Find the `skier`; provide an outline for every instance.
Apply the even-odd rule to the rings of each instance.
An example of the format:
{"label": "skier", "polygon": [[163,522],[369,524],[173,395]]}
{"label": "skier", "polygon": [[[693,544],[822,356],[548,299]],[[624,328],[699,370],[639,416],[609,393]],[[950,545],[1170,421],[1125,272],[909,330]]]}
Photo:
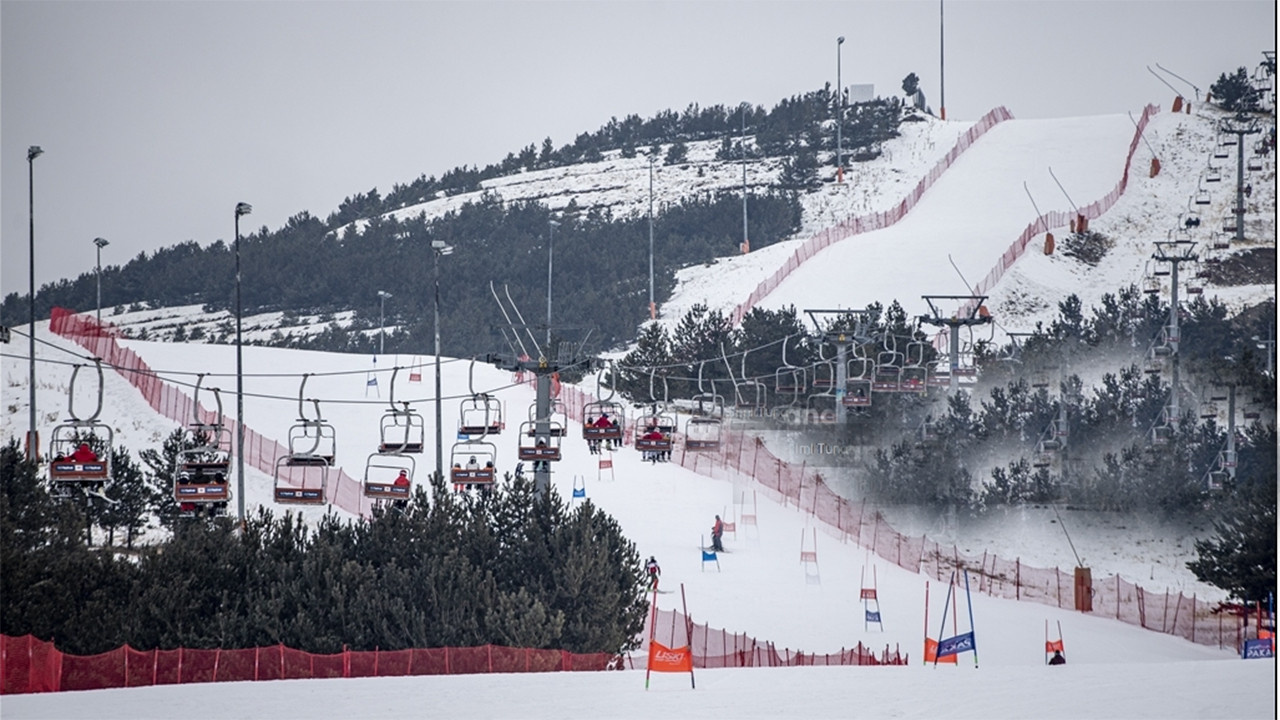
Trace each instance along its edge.
{"label": "skier", "polygon": [[649,579],[650,589],[657,589],[661,570],[654,556],[651,556],[646,564],[646,572]]}
{"label": "skier", "polygon": [[711,535],[712,539],[712,550],[723,553],[724,549],[721,540],[723,533],[723,523],[719,515],[716,515]]}
{"label": "skier", "polygon": [[1048,665],[1061,665],[1066,663],[1065,657],[1063,656],[1061,651],[1055,649],[1053,657],[1049,660]]}
{"label": "skier", "polygon": [[393,482],[393,485],[397,487],[406,487],[410,486],[411,482],[405,469],[401,469],[398,475]]}

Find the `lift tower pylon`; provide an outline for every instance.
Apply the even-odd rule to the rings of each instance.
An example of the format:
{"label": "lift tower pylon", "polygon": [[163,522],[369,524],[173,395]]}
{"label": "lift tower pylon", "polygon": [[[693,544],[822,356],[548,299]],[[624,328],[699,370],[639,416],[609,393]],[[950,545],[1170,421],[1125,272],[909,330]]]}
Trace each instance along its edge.
{"label": "lift tower pylon", "polygon": [[869,326],[869,313],[865,310],[837,310],[807,309],[803,311],[808,314],[817,331],[819,342],[836,345],[837,352],[834,390],[836,422],[841,425],[847,424],[849,409],[845,401],[848,383],[848,370],[849,348],[853,345],[869,341],[867,330]]}
{"label": "lift tower pylon", "polygon": [[[922,297],[930,307],[930,313],[919,316],[919,321],[930,325],[948,328],[949,340],[950,383],[948,390],[953,393],[958,389],[959,345],[959,337],[958,328],[969,327],[990,323],[994,320],[984,305],[987,296],[969,295],[927,295]],[[942,301],[961,301],[962,305],[956,312],[949,316],[939,306]]]}

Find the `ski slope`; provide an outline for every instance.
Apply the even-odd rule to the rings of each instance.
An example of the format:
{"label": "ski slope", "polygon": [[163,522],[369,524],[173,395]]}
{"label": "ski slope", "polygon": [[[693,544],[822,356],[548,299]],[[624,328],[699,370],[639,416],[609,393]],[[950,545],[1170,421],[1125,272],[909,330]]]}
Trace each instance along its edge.
{"label": "ski slope", "polygon": [[[966,654],[957,668],[920,667],[926,578],[904,572],[817,528],[818,583],[811,582],[799,560],[802,540],[815,528],[808,515],[759,495],[759,533],[730,535],[718,569],[703,566],[698,548],[716,513],[732,517],[734,503],[753,488],[746,477],[705,478],[671,465],[649,465],[630,447],[616,451],[613,478],[604,479],[573,424],[553,482],[569,498],[576,477],[585,478],[588,498],[616,517],[641,554],[659,558],[665,587],[684,586],[689,612],[696,621],[810,652],[832,652],[858,643],[901,648],[916,664],[907,668],[803,668],[700,671],[698,691],[689,691],[681,677],[662,676],[646,694],[639,673],[399,678],[169,687],[4,698],[4,717],[402,717],[428,711],[446,717],[704,716],[1087,717],[1274,717],[1274,663],[1240,661],[1229,651],[1194,644],[1099,617],[973,595],[973,623],[982,663],[975,671]],[[1036,213],[1022,185],[1025,181],[1041,213],[1070,207],[1048,172],[1050,166],[1077,205],[1092,202],[1116,184],[1134,127],[1126,116],[1003,122],[969,150],[906,218],[891,228],[841,241],[801,268],[764,301],[764,307],[855,307],[898,299],[913,315],[922,312],[921,294],[966,294],[959,273],[972,283],[983,275]],[[1212,137],[1212,118],[1160,114],[1148,136],[1167,169],[1154,179],[1137,172],[1125,197],[1092,227],[1119,237],[1112,260],[1097,268],[1029,251],[993,291],[990,306],[1025,324],[1050,315],[1065,292],[1080,290],[1085,303],[1141,276],[1141,258],[1178,218]],[[309,373],[304,396],[320,398],[324,416],[336,429],[338,464],[357,479],[378,442],[379,419],[391,400],[391,370],[431,358],[360,356],[245,346],[245,420],[252,429],[283,441],[297,417],[302,374]],[[1116,573],[1155,591],[1196,586],[1181,564],[1190,558],[1190,544],[1153,549],[1154,539],[1133,528],[1121,536],[1096,530],[1074,538],[1100,579]],[[507,430],[497,439],[501,472],[513,469],[518,423],[525,419],[534,394],[501,370],[461,359],[442,364],[442,432],[447,453],[458,421],[458,401],[473,392],[495,392],[505,405]],[[234,414],[235,348],[215,345],[124,341],[168,382],[221,387],[225,413]],[[778,247],[687,271],[665,316],[697,297],[732,308],[797,240]],[[82,349],[49,333],[46,321],[37,325],[37,408],[43,437],[66,415],[71,363],[86,362]],[[156,414],[122,378],[107,372],[102,419],[114,425],[117,442],[134,450],[156,446],[178,425]],[[955,538],[965,554],[987,550],[1038,564],[1072,564],[1059,527],[1031,516],[1010,533]],[[24,325],[3,356],[3,439],[22,438],[28,418]],[[434,445],[433,366],[428,365],[419,384],[398,373],[394,399],[409,402],[426,419],[427,447]],[[1045,621],[1062,625],[1070,665],[1045,669],[1042,650]],[[857,593],[873,573],[879,589],[884,628],[866,627]],[[272,478],[249,469],[243,499],[250,510],[271,502]],[[1274,162],[1261,175],[1255,214],[1274,218]],[[1235,307],[1274,295],[1274,285],[1220,290]],[[932,584],[929,635],[938,635],[942,589]],[[418,482],[435,464],[430,452],[418,458]],[[194,323],[200,308],[192,308],[174,318]],[[82,374],[76,394],[96,392]],[[674,609],[678,595],[663,595],[663,609]],[[366,381],[376,368],[377,392]],[[302,509],[313,520],[326,510]]]}
{"label": "ski slope", "polygon": [[[398,678],[143,688],[5,698],[5,717],[400,717],[429,710],[446,717],[647,717],[656,711],[678,716],[715,712],[744,717],[843,716],[860,710],[871,716],[932,717],[943,707],[957,717],[1024,717],[1031,706],[1041,717],[1268,717],[1274,705],[1273,664],[1239,661],[1230,650],[1201,646],[1099,617],[973,594],[972,615],[981,666],[975,670],[967,654],[956,668],[921,667],[926,578],[910,574],[817,529],[818,583],[812,581],[798,561],[802,535],[813,532],[808,514],[759,497],[759,532],[728,535],[719,568],[703,567],[699,545],[715,514],[731,513],[736,491],[752,487],[746,478],[707,478],[671,465],[650,465],[629,447],[614,452],[614,478],[604,479],[573,424],[553,482],[564,497],[570,496],[575,474],[584,478],[588,498],[616,517],[641,554],[659,558],[665,588],[683,587],[693,619],[789,647],[824,653],[855,645],[900,647],[916,664],[907,668],[806,668],[698,672],[699,690],[689,692],[679,676],[658,676],[647,694],[640,673]],[[339,463],[355,476],[378,441],[378,419],[386,405],[390,373],[380,375],[383,398],[365,398],[367,357],[254,347],[245,348],[246,422],[259,431],[284,433],[297,415],[297,373],[311,373],[306,394],[318,398],[337,434]],[[169,382],[190,382],[195,372],[209,373],[204,387],[233,385],[234,348],[133,341],[126,343]],[[515,456],[514,420],[533,402],[532,390],[510,384],[510,374],[467,362],[448,362],[441,368],[446,397],[492,389],[505,403],[509,427],[498,439],[503,471]],[[121,377],[107,373],[103,417],[118,426],[117,442],[133,449],[158,443],[175,425],[154,413]],[[70,366],[42,362],[39,402],[52,415],[63,409]],[[1042,650],[1045,623],[1062,628],[1070,665],[1045,669]],[[431,371],[423,384],[396,384],[396,398],[411,401],[428,419],[428,438],[435,433],[428,401]],[[866,625],[857,592],[876,578],[884,626]],[[271,477],[250,470],[244,496],[248,509],[271,502]],[[42,333],[38,359],[68,362],[77,347]],[[939,635],[944,587],[932,583],[929,635]],[[4,357],[5,387],[20,387],[24,367],[20,358]],[[446,431],[456,426],[456,399],[444,405]],[[963,602],[954,613],[962,632],[970,627]],[[659,606],[675,610],[680,595],[660,595]],[[5,417],[7,437],[21,421],[11,413]],[[385,357],[379,367],[408,362],[406,358]],[[313,519],[325,509],[305,509]]]}
{"label": "ski slope", "polygon": [[[1007,120],[996,125],[955,161],[904,219],[887,228],[846,239],[825,250],[799,268],[759,305],[764,309],[797,308],[863,308],[876,301],[887,305],[896,298],[911,317],[930,312],[923,295],[966,295],[1022,231],[1040,212],[1072,209],[1050,175],[1050,169],[1074,197],[1094,199],[1109,192],[1120,177],[1135,127],[1126,115],[1044,120]],[[959,303],[949,302],[943,307],[950,311]]]}

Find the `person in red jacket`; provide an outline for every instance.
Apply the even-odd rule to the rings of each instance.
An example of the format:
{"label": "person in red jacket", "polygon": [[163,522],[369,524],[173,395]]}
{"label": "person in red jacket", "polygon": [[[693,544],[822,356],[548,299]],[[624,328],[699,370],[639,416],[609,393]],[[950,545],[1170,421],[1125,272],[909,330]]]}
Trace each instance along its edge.
{"label": "person in red jacket", "polygon": [[712,529],[712,548],[714,551],[721,552],[724,550],[721,540],[723,533],[723,523],[719,515],[715,515],[715,522]]}
{"label": "person in red jacket", "polygon": [[402,469],[397,478],[393,481],[393,485],[397,487],[408,487],[411,483],[406,470]]}
{"label": "person in red jacket", "polygon": [[87,443],[81,443],[77,449],[67,458],[77,463],[89,463],[98,461],[98,457]]}

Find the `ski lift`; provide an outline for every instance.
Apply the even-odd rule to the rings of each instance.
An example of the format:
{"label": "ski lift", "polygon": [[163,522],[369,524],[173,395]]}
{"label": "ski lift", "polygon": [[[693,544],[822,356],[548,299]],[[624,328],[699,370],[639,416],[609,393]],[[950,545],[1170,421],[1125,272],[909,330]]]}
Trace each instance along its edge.
{"label": "ski lift", "polygon": [[[548,421],[550,426],[549,431],[554,437],[565,437],[567,433],[567,412],[563,401],[557,398],[551,398]],[[539,419],[537,415],[537,406],[534,402],[529,408],[528,417],[529,422],[535,422]]]}
{"label": "ski lift", "polygon": [[466,439],[457,442],[452,446],[450,476],[455,491],[476,488],[491,488],[496,480],[496,449],[495,444],[481,440]]}
{"label": "ski lift", "polygon": [[1164,368],[1164,363],[1162,358],[1152,355],[1144,359],[1143,372],[1150,375],[1157,375],[1163,372]]}
{"label": "ski lift", "polygon": [[1246,169],[1255,172],[1263,170],[1263,162],[1262,157],[1255,155],[1249,157],[1246,163]]}
{"label": "ski lift", "polygon": [[877,353],[872,379],[872,390],[878,392],[896,392],[900,391],[901,371],[904,360],[904,354],[896,350],[896,338],[886,331],[884,338],[883,350]]}
{"label": "ski lift", "polygon": [[928,371],[927,386],[945,389],[950,388],[951,375],[949,354],[940,354],[936,359],[927,364]]}
{"label": "ski lift", "polygon": [[589,442],[604,441],[620,441],[623,436],[625,417],[625,410],[622,404],[612,400],[616,391],[611,387],[608,398],[602,398],[598,395],[603,384],[603,370],[597,378],[597,400],[585,403],[583,411],[583,438]]}
{"label": "ski lift", "polygon": [[1166,277],[1171,275],[1172,267],[1172,263],[1167,261],[1157,260],[1152,274],[1157,277]]}
{"label": "ski lift", "polygon": [[1212,198],[1208,190],[1204,186],[1206,179],[1206,174],[1202,172],[1198,180],[1198,185],[1196,193],[1192,196],[1193,204],[1202,206],[1211,204]]}
{"label": "ski lift", "polygon": [[231,434],[223,423],[223,409],[218,388],[213,388],[216,409],[213,423],[201,422],[199,397],[204,375],[198,377],[194,392],[193,405],[194,421],[190,426],[196,445],[177,452],[173,476],[173,496],[183,515],[194,515],[202,507],[217,515],[224,511],[231,497],[229,477]]}
{"label": "ski lift", "polygon": [[422,416],[411,409],[409,401],[400,401],[401,408],[396,408],[395,391],[395,380],[400,368],[396,367],[393,371],[390,383],[389,400],[390,409],[380,419],[380,442],[378,451],[385,453],[406,453],[417,454],[423,452],[425,436],[425,422]]}
{"label": "ski lift", "polygon": [[690,418],[686,423],[685,446],[687,450],[698,451],[708,450],[713,451],[720,449],[722,425],[720,418],[695,416]]}
{"label": "ski lift", "polygon": [[1195,262],[1190,269],[1189,276],[1186,285],[1186,292],[1190,295],[1202,295],[1204,288],[1204,281],[1207,277],[1208,273],[1199,262]]}
{"label": "ski lift", "polygon": [[494,396],[484,392],[477,393],[474,388],[474,371],[475,361],[473,357],[469,371],[469,389],[471,396],[460,401],[460,419],[458,431],[460,435],[498,436],[504,428],[502,403]]}
{"label": "ski lift", "polygon": [[830,359],[826,358],[824,353],[825,345],[821,344],[818,347],[819,355],[819,359],[813,366],[814,374],[812,385],[814,389],[830,390],[835,388],[836,382],[836,370],[835,361]]}
{"label": "ski lift", "polygon": [[714,381],[710,381],[710,391],[703,389],[703,365],[699,365],[698,394],[694,396],[694,414],[686,424],[685,448],[689,450],[719,450],[724,410],[724,398],[716,393]]}
{"label": "ski lift", "polygon": [[927,347],[927,343],[920,340],[914,340],[908,343],[905,354],[905,363],[901,370],[900,383],[900,389],[905,392],[924,392],[926,388],[928,371],[924,364]]}
{"label": "ski lift", "polygon": [[1239,225],[1238,217],[1234,208],[1231,213],[1223,217],[1223,223],[1222,227],[1223,233],[1232,234],[1237,232]]}
{"label": "ski lift", "polygon": [[112,478],[112,455],[114,431],[111,427],[98,421],[103,406],[103,374],[100,359],[94,358],[98,378],[97,404],[94,413],[85,419],[75,413],[75,382],[82,365],[76,365],[73,369],[68,391],[68,420],[53,429],[50,444],[51,461],[49,467],[49,475],[54,496],[66,498],[79,491],[91,494],[101,495],[105,486]]}
{"label": "ski lift", "polygon": [[311,399],[315,410],[315,418],[307,417],[305,411],[305,386],[310,374],[305,374],[302,379],[299,392],[299,418],[288,432],[287,444],[288,453],[277,460],[274,475],[274,497],[276,502],[290,504],[324,504],[329,471],[335,460],[336,442],[335,428],[323,419],[318,399]]}
{"label": "ski lift", "polygon": [[848,407],[868,407],[872,405],[872,382],[875,363],[865,356],[863,347],[856,343],[851,346],[853,351],[853,356],[847,363],[845,390],[842,400],[843,404]]}
{"label": "ski lift", "polygon": [[1151,428],[1151,441],[1153,445],[1160,446],[1167,445],[1172,439],[1174,429],[1170,422],[1168,408],[1162,410],[1158,423]]}
{"label": "ski lift", "polygon": [[[536,437],[537,421],[528,421],[521,424],[520,441],[518,447],[518,459],[522,461],[561,461],[561,439],[563,432],[559,435],[549,434],[545,440]],[[550,425],[553,421],[547,421]]]}
{"label": "ski lift", "polygon": [[734,378],[726,356],[723,345],[721,345],[720,350],[734,388],[734,409],[750,411],[752,415],[762,413],[767,406],[768,389],[765,384],[756,379],[747,377],[746,359],[749,351],[744,351],[742,355],[739,378]]}
{"label": "ski lift", "polygon": [[660,406],[656,396],[654,385],[654,374],[651,370],[650,379],[650,398],[652,402],[649,413],[636,418],[634,444],[637,450],[647,453],[670,453],[673,448],[673,436],[677,431],[677,419],[668,408],[668,388],[665,376],[663,378],[664,396]]}
{"label": "ski lift", "polygon": [[410,368],[409,379],[409,383],[420,383],[422,380],[422,368],[423,364],[421,356],[415,356],[414,359],[413,364]]}
{"label": "ski lift", "polygon": [[782,342],[782,357],[783,367],[776,369],[774,376],[774,392],[778,395],[792,395],[792,405],[798,400],[798,396],[807,390],[808,382],[807,371],[803,368],[790,364],[787,359],[787,344],[791,337],[787,336]]}
{"label": "ski lift", "polygon": [[416,467],[416,461],[408,454],[380,452],[371,454],[367,459],[362,486],[364,496],[378,500],[403,501],[409,499]]}
{"label": "ski lift", "polygon": [[460,419],[458,433],[462,435],[499,435],[503,427],[501,402],[494,396],[484,393],[478,393],[462,400],[460,404]]}

